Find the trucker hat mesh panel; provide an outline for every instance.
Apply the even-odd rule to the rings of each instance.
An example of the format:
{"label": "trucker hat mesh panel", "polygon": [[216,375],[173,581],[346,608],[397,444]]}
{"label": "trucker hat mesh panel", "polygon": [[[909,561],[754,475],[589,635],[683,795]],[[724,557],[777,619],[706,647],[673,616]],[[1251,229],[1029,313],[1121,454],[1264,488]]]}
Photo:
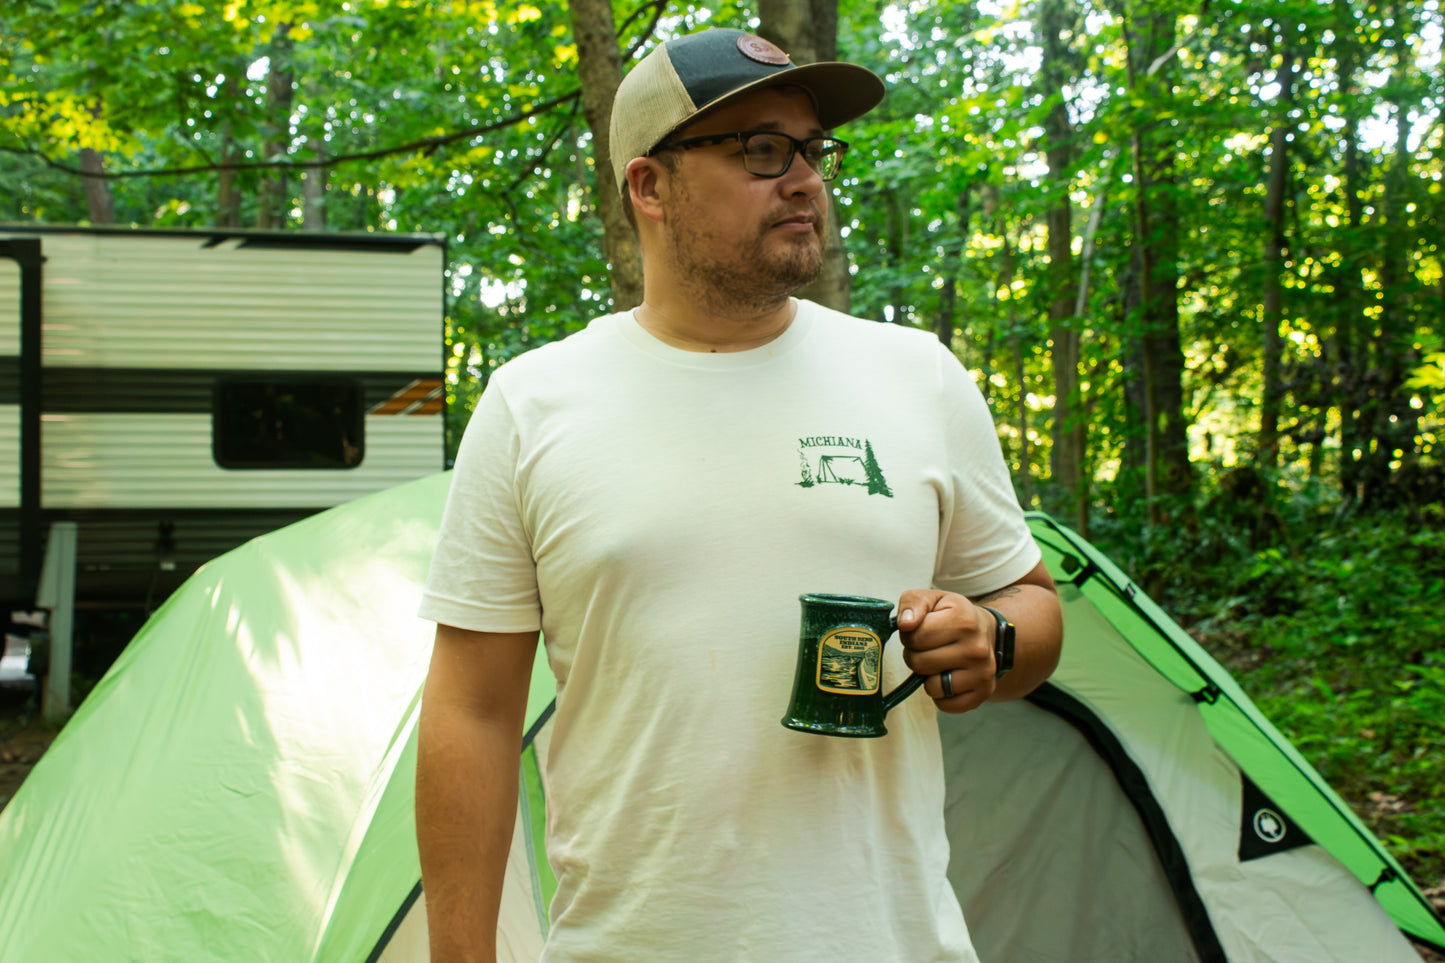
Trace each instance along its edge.
{"label": "trucker hat mesh panel", "polygon": [[633,159],[644,155],[673,129],[677,118],[689,116],[697,110],[697,102],[692,99],[670,60],[668,48],[661,48],[653,55],[643,60],[624,78],[623,83],[627,89],[627,124],[621,123],[621,115],[615,108],[611,119],[609,144],[616,181],[620,189],[625,183],[625,167]]}

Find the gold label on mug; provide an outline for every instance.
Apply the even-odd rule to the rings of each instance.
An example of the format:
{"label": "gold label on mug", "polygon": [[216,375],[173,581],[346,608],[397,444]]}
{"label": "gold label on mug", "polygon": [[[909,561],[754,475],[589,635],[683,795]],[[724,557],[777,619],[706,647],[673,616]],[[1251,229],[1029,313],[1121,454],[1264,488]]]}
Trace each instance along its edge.
{"label": "gold label on mug", "polygon": [[846,626],[830,630],[819,640],[816,685],[819,690],[844,695],[872,695],[879,691],[881,679],[882,640],[866,627]]}

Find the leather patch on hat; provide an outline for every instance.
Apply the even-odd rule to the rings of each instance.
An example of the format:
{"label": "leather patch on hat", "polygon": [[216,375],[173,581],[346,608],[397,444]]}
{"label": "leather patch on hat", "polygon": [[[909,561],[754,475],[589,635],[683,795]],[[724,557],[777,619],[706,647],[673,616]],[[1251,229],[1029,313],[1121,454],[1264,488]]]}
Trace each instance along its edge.
{"label": "leather patch on hat", "polygon": [[767,65],[783,66],[789,63],[788,55],[777,46],[763,38],[753,35],[743,35],[737,38],[737,46],[742,54],[753,61]]}

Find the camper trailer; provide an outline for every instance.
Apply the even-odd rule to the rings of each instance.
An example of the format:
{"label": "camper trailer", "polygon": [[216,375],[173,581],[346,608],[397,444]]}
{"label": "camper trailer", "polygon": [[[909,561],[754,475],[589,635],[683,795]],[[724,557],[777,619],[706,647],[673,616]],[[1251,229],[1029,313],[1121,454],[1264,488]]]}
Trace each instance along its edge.
{"label": "camper trailer", "polygon": [[[252,538],[329,507],[443,468],[444,243],[437,237],[233,231],[179,232],[0,226],[0,603],[4,612],[34,607],[51,567],[67,570],[79,619],[87,612],[152,610],[204,562]],[[47,547],[67,546],[72,557],[47,561]]]}

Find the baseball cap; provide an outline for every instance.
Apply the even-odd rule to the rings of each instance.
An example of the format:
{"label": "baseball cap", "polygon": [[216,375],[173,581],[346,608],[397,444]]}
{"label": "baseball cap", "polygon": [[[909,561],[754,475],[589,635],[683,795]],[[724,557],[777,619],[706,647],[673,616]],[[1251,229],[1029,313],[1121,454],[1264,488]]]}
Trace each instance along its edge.
{"label": "baseball cap", "polygon": [[886,91],[882,81],[868,68],[845,62],[819,62],[796,67],[775,44],[739,29],[712,28],[673,39],[652,50],[624,77],[616,93],[610,124],[610,152],[619,191],[626,188],[625,170],[630,161],[645,154],[679,128],[705,112],[747,92],[770,86],[796,86],[810,93],[822,128],[831,129],[862,115],[880,103]]}

